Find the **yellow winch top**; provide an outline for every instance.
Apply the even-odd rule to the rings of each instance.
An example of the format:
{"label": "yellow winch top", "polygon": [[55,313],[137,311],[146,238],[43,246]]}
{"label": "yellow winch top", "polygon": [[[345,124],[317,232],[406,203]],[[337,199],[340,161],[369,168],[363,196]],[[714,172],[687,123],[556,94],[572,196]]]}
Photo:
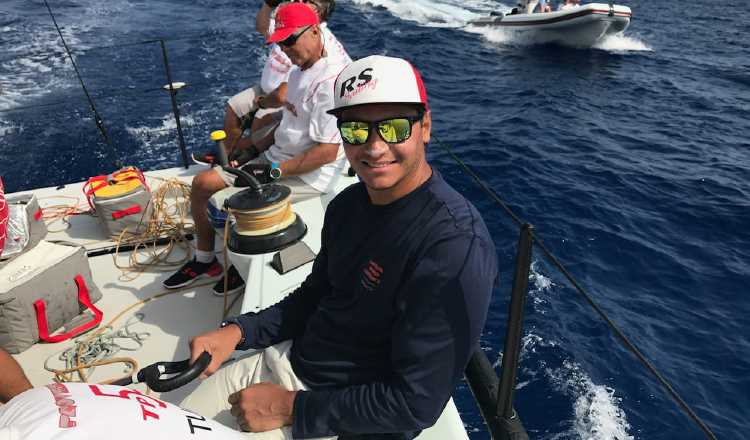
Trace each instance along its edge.
{"label": "yellow winch top", "polygon": [[94,191],[94,196],[102,198],[110,198],[122,196],[133,191],[142,186],[142,182],[138,179],[139,175],[135,170],[131,171],[133,168],[129,166],[130,170],[127,169],[115,174],[108,184]]}
{"label": "yellow winch top", "polygon": [[226,139],[227,136],[225,131],[221,130],[219,130],[211,132],[210,136],[212,141],[220,141]]}

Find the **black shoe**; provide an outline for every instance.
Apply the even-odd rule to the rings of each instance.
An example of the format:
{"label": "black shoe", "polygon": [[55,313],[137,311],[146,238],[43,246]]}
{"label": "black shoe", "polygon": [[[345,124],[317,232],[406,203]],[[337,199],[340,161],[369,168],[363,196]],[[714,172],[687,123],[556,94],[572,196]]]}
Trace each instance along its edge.
{"label": "black shoe", "polygon": [[[245,285],[244,281],[237,271],[233,265],[227,271],[228,282],[227,287],[227,295],[231,295],[239,292],[243,289]],[[224,279],[223,277],[214,285],[213,290],[214,295],[219,296],[224,296]]]}
{"label": "black shoe", "polygon": [[202,263],[198,262],[194,259],[186,263],[175,273],[163,282],[164,287],[170,289],[174,289],[186,286],[201,278],[209,278],[221,275],[223,269],[215,257],[210,263]]}
{"label": "black shoe", "polygon": [[194,162],[198,164],[207,165],[212,167],[218,165],[219,161],[218,156],[213,152],[195,153],[190,154]]}

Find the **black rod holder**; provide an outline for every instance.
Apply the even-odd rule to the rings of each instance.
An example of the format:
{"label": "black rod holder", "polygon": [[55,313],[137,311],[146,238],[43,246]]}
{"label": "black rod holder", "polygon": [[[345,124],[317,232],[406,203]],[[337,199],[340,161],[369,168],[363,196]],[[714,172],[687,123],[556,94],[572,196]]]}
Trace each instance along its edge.
{"label": "black rod holder", "polygon": [[518,245],[516,266],[514,276],[511,300],[509,308],[509,315],[501,368],[501,375],[498,394],[496,415],[502,420],[508,421],[516,417],[513,407],[513,397],[520,354],[524,312],[527,294],[533,244],[532,225],[524,224],[521,228]]}
{"label": "black rod holder", "polygon": [[176,97],[177,90],[174,86],[169,65],[166,46],[164,40],[159,40],[161,46],[165,71],[168,83],[168,90],[170,94],[172,109],[175,117],[178,136],[180,147],[183,163],[185,169],[189,168],[187,153],[182,130],[181,125],[181,121],[178,107]]}

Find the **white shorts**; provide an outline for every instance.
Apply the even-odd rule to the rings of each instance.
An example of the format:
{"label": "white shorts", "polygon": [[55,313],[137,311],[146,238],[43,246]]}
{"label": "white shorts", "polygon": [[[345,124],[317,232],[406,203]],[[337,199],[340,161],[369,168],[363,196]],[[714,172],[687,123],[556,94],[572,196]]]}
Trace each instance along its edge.
{"label": "white shorts", "polygon": [[[223,367],[212,376],[200,383],[198,387],[180,403],[180,406],[231,428],[240,429],[235,419],[230,413],[231,406],[228,402],[228,396],[253,384],[264,382],[273,382],[289,390],[307,390],[306,386],[294,373],[289,358],[292,345],[292,341],[285,341]],[[275,440],[292,440],[292,426],[287,426],[282,428],[261,433],[247,433],[248,438],[252,439]],[[326,439],[334,439],[337,437],[326,437]]]}
{"label": "white shorts", "polygon": [[[254,103],[257,96],[265,95],[264,93],[258,84],[235,95],[228,100],[227,104],[233,110],[237,117],[241,119],[245,117],[256,109]],[[266,115],[276,113],[281,111],[283,107],[278,108],[264,109],[259,109],[255,114],[255,118],[260,118]]]}

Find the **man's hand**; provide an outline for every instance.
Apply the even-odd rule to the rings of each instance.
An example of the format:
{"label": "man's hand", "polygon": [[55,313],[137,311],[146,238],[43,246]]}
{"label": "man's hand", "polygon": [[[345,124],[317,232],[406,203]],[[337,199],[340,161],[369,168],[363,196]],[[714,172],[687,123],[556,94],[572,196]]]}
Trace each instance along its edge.
{"label": "man's hand", "polygon": [[[251,163],[241,167],[241,169],[252,175],[262,184],[266,184],[277,180],[280,176],[280,171],[278,168],[274,168],[272,164],[264,163]],[[235,186],[241,186],[236,184],[235,184]]]}
{"label": "man's hand", "polygon": [[232,153],[228,155],[229,163],[231,167],[237,168],[254,159],[258,157],[259,153],[257,149],[253,145],[249,145],[247,148],[241,149],[235,149]]}
{"label": "man's hand", "polygon": [[205,371],[201,374],[201,378],[206,378],[211,375],[231,356],[234,351],[236,346],[242,338],[242,333],[240,328],[235,324],[230,324],[223,328],[206,333],[192,338],[190,342],[191,354],[190,364],[192,365],[201,354],[205,351],[212,355],[212,359]]}
{"label": "man's hand", "polygon": [[297,391],[289,391],[278,385],[271,383],[263,382],[248,387],[229,396],[228,401],[231,405],[231,413],[237,420],[239,427],[246,432],[264,432],[292,424],[292,412]]}

